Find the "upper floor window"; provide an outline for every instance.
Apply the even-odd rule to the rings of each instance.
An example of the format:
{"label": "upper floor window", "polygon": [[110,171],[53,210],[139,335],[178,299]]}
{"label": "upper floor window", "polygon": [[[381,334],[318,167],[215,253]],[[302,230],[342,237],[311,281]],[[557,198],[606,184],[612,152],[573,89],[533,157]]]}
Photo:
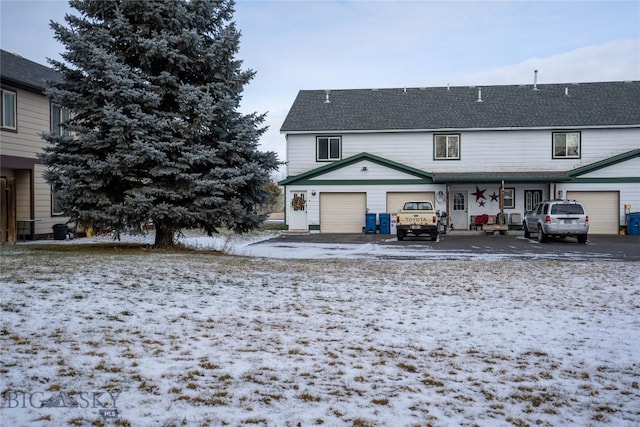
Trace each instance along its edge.
{"label": "upper floor window", "polygon": [[0,113],[1,127],[4,129],[16,129],[16,92],[4,89],[1,89]]}
{"label": "upper floor window", "polygon": [[434,159],[439,160],[449,160],[460,159],[460,134],[447,134],[445,135],[434,135]]}
{"label": "upper floor window", "polygon": [[316,137],[316,149],[317,161],[326,161],[341,160],[341,138],[336,136],[329,137]]}
{"label": "upper floor window", "polygon": [[67,122],[69,118],[69,110],[56,105],[51,104],[51,132],[56,135],[60,135],[64,136],[68,135],[68,129],[62,125]]}
{"label": "upper floor window", "polygon": [[580,132],[553,132],[553,158],[580,158],[581,137]]}

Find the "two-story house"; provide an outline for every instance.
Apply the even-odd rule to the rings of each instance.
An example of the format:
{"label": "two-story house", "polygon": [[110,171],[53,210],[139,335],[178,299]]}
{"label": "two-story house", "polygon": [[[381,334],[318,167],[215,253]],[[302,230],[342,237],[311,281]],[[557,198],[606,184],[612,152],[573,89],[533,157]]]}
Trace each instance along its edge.
{"label": "two-story house", "polygon": [[396,213],[405,200],[432,200],[438,210],[447,212],[449,224],[454,229],[468,229],[474,215],[504,213],[505,220],[518,220],[540,200],[551,198],[577,199],[583,202],[590,216],[590,233],[618,233],[625,224],[625,212],[640,211],[640,81],[620,82],[510,85],[474,87],[434,87],[340,90],[301,90],[280,129],[286,138],[287,178],[279,183],[285,187],[285,213],[287,229],[327,233],[359,233],[365,225],[365,213]]}
{"label": "two-story house", "polygon": [[67,114],[65,110],[51,104],[45,93],[47,82],[61,79],[60,75],[52,69],[3,50],[0,55],[1,98],[0,102],[0,241],[15,241],[21,238],[36,236],[41,237],[51,235],[53,224],[65,222],[68,218],[63,217],[56,205],[51,186],[44,181],[43,174],[46,168],[37,157],[46,143],[42,138],[43,133],[53,131],[65,131],[60,126]]}

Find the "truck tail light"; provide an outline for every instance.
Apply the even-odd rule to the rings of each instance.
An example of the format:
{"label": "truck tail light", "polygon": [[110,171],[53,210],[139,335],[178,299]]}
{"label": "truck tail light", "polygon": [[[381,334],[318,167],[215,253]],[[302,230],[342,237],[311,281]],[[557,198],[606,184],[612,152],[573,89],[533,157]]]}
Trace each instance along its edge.
{"label": "truck tail light", "polygon": [[589,221],[589,217],[587,214],[585,217],[585,222],[588,223]]}
{"label": "truck tail light", "polygon": [[400,222],[400,216],[398,216],[400,215],[396,216],[396,221],[399,226]]}
{"label": "truck tail light", "polygon": [[434,225],[437,221],[437,218],[438,217],[434,216],[432,218],[432,222]]}
{"label": "truck tail light", "polygon": [[548,214],[545,218],[545,222],[548,223],[552,222],[551,221],[551,216],[549,215]]}

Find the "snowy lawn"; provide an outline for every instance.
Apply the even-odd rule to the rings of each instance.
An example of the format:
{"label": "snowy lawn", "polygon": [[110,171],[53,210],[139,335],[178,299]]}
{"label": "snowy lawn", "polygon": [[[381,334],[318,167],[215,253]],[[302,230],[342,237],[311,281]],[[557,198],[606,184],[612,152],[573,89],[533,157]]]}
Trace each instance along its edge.
{"label": "snowy lawn", "polygon": [[[301,259],[299,247],[293,259],[187,252],[159,253],[153,250],[88,248],[80,251],[63,242],[48,250],[25,245],[2,246],[1,399],[0,425],[102,425],[169,426],[176,425],[375,426],[640,425],[640,265],[634,263],[595,261],[442,260],[437,258],[417,261],[352,258]],[[194,246],[250,252],[227,241],[207,245],[198,237]],[[258,245],[263,253],[269,245]]]}

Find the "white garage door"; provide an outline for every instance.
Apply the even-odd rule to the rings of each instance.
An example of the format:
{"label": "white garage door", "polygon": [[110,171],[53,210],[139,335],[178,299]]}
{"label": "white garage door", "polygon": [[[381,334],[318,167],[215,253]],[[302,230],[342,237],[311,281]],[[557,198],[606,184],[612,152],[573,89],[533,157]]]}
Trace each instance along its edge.
{"label": "white garage door", "polygon": [[591,192],[569,191],[567,194],[567,199],[580,201],[584,206],[589,217],[589,234],[618,234],[619,228],[619,193],[615,191],[609,192]]}
{"label": "white garage door", "polygon": [[366,202],[366,193],[320,193],[320,233],[361,233],[365,224]]}
{"label": "white garage door", "polygon": [[435,192],[388,192],[387,195],[387,212],[395,214],[402,208],[404,202],[409,201],[431,201],[435,205]]}

